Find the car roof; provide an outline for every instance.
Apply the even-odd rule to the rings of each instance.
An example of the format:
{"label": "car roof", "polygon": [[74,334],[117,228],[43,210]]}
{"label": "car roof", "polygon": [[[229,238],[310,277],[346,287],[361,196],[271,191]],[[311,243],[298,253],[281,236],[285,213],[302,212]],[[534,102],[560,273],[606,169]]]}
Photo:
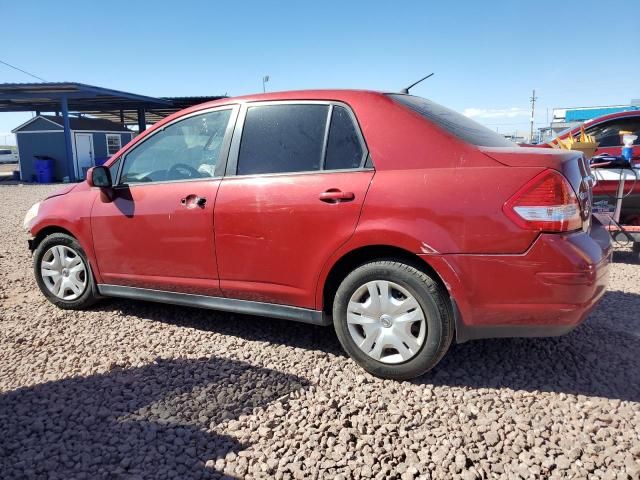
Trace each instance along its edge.
{"label": "car roof", "polygon": [[343,89],[316,89],[312,90],[299,90],[275,92],[250,94],[236,97],[226,97],[216,100],[195,105],[179,111],[170,115],[162,120],[156,123],[143,132],[139,136],[143,137],[172,121],[185,115],[210,108],[254,102],[289,100],[309,100],[338,101],[350,104],[353,102],[362,101],[368,98],[385,96],[384,92],[369,90]]}
{"label": "car roof", "polygon": [[[233,97],[228,97],[196,105],[180,111],[172,115],[166,119],[173,119],[188,113],[219,106],[238,104],[253,102],[291,100],[308,100],[341,101],[348,104],[352,101],[364,99],[366,97],[383,96],[384,92],[369,90],[341,89],[314,89],[312,90],[298,90],[251,94]],[[161,123],[167,123],[163,121]]]}
{"label": "car roof", "polygon": [[210,105],[219,105],[235,103],[244,103],[258,101],[298,100],[337,100],[346,101],[349,99],[383,95],[383,92],[370,90],[346,89],[312,89],[308,90],[297,90],[251,94],[221,99],[199,105],[199,107],[207,107]]}
{"label": "car roof", "polygon": [[625,111],[612,113],[591,119],[584,122],[584,125],[590,125],[594,123],[598,123],[609,120],[619,118],[636,116],[640,116],[640,110],[628,110],[630,111]]}

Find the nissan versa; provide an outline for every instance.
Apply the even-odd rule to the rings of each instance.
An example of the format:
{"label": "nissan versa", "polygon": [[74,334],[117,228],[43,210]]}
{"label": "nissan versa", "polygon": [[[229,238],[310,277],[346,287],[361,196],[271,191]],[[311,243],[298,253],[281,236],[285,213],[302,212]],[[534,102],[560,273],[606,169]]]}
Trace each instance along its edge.
{"label": "nissan versa", "polygon": [[405,94],[334,90],[277,93],[219,100],[184,110],[159,122],[122,149],[105,165],[89,170],[86,182],[68,187],[29,209],[23,225],[30,231],[36,280],[45,297],[61,308],[83,309],[102,296],[147,300],[251,314],[333,326],[345,351],[366,370],[383,378],[408,379],[428,371],[443,357],[451,342],[490,337],[552,336],[567,333],[581,322],[605,292],[611,253],[609,235],[591,215],[592,181],[588,164],[578,152],[519,147],[471,120],[426,99]]}

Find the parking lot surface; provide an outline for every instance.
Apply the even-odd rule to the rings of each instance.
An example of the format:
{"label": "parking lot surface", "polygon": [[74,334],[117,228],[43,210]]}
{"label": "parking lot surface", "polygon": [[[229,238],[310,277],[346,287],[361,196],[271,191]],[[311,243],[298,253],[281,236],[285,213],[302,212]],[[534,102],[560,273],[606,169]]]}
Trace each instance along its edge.
{"label": "parking lot surface", "polygon": [[432,373],[410,382],[383,381],[366,374],[344,355],[332,330],[297,323],[133,301],[109,300],[86,312],[61,311],[47,302],[37,289],[21,223],[27,209],[58,186],[0,186],[0,478],[154,478],[343,478],[587,478],[640,479],[640,266],[632,264],[629,250],[616,252],[609,289],[600,305],[580,328],[561,338],[487,340],[455,345]]}

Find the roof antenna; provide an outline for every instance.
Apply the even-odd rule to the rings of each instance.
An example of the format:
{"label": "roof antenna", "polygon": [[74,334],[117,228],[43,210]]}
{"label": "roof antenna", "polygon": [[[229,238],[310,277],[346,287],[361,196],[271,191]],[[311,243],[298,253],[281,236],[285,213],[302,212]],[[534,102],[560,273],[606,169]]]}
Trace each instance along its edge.
{"label": "roof antenna", "polygon": [[409,94],[409,90],[418,84],[434,75],[434,72],[424,77],[407,87],[401,90],[401,93],[404,94]]}

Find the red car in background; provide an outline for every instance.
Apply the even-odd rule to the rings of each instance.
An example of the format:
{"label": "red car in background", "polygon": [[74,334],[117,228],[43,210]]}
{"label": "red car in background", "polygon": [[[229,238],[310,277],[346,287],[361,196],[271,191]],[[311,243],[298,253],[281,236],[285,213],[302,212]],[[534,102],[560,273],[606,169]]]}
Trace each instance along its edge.
{"label": "red car in background", "polygon": [[[635,110],[610,114],[586,121],[583,125],[586,133],[594,136],[599,145],[594,155],[607,154],[615,156],[620,156],[623,145],[621,131],[631,132],[639,137],[634,143],[632,163],[640,176],[640,110]],[[640,181],[636,186],[636,178],[633,173],[628,171],[625,178],[625,194],[629,194],[622,202],[621,223],[629,225],[640,225]],[[619,170],[598,169],[596,176],[597,182],[593,190],[594,194],[594,202],[607,201],[613,205],[619,182]],[[570,136],[577,137],[580,133],[582,127],[578,126],[560,133],[558,137],[564,140]],[[549,147],[549,143],[543,145]]]}
{"label": "red car in background", "polygon": [[385,378],[406,379],[420,375],[437,364],[454,338],[461,342],[477,338],[563,335],[582,321],[605,292],[611,255],[610,235],[591,215],[591,177],[581,153],[516,146],[496,133],[459,114],[426,99],[410,95],[364,91],[329,90],[276,93],[225,99],[193,107],[168,117],[134,139],[103,166],[90,170],[86,182],[68,188],[31,207],[23,224],[31,234],[35,278],[44,296],[60,308],[85,309],[103,295],[201,307],[333,326],[345,351],[367,371]]}

